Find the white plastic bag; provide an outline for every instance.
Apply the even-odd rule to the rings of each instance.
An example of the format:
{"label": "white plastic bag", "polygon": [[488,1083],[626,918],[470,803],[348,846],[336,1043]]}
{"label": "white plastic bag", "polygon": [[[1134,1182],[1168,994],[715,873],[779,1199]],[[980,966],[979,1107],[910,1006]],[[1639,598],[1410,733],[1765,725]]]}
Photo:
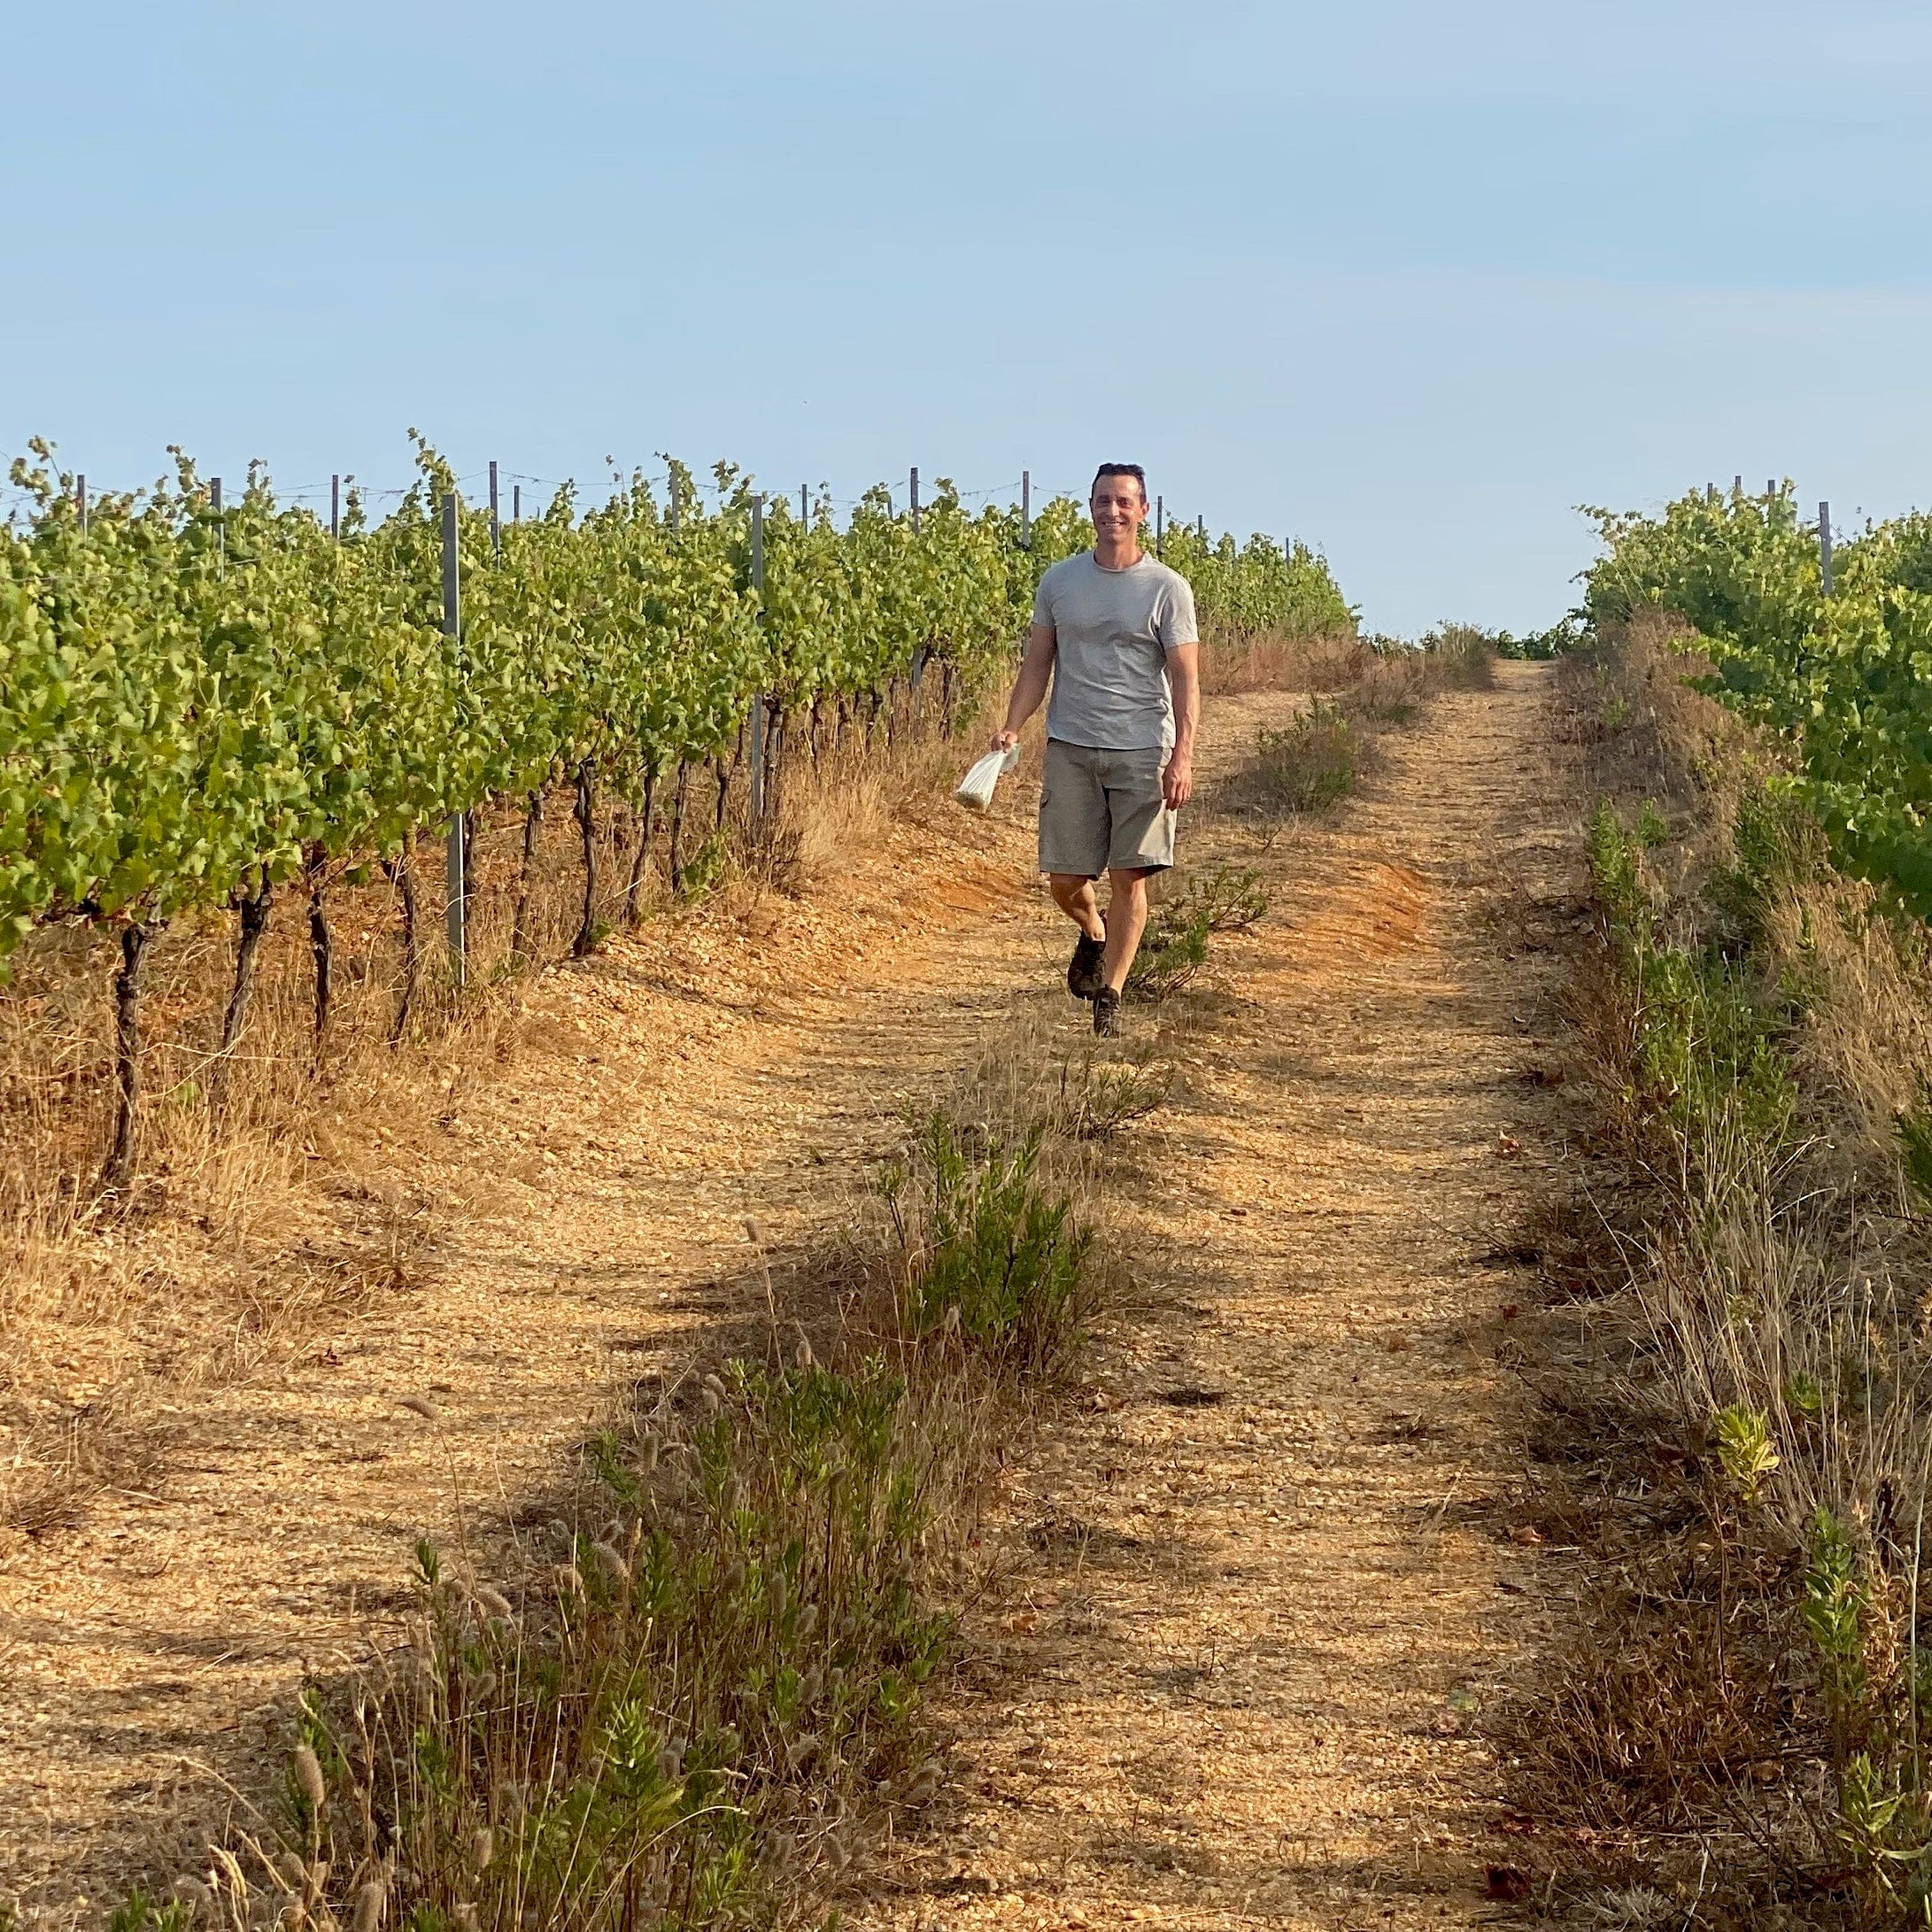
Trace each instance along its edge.
{"label": "white plastic bag", "polygon": [[972,808],[983,811],[990,809],[998,779],[1016,769],[1019,759],[1019,747],[1016,745],[1002,752],[998,750],[988,753],[972,766],[955,791],[954,799]]}

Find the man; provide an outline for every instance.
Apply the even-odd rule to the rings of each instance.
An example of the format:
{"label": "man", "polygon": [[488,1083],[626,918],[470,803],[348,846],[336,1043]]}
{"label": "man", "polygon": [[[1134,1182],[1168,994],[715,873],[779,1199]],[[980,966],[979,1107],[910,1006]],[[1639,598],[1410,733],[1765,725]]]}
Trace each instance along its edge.
{"label": "man", "polygon": [[[1051,690],[1038,852],[1055,900],[1081,930],[1066,978],[1071,993],[1093,1002],[1094,1032],[1103,1037],[1118,1032],[1121,995],[1146,923],[1148,877],[1172,865],[1176,813],[1189,800],[1199,707],[1199,645],[1192,590],[1180,575],[1141,552],[1137,540],[1148,507],[1144,473],[1137,464],[1104,464],[1095,476],[1090,499],[1094,549],[1052,565],[1039,583],[1028,644],[994,748],[1008,748]],[[1102,870],[1110,877],[1110,902],[1103,921],[1094,888]]]}

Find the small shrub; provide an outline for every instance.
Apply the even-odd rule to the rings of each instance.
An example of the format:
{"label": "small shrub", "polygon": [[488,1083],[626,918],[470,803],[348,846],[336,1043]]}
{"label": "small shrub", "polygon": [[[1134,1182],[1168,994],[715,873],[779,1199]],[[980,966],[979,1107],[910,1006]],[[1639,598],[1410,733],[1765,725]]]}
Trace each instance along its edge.
{"label": "small shrub", "polygon": [[1172,1089],[1174,1072],[1171,1064],[1097,1061],[1090,1057],[1082,1062],[1077,1077],[1071,1063],[1063,1067],[1059,1107],[1067,1131],[1078,1140],[1107,1140],[1125,1126],[1153,1113],[1166,1101]]}
{"label": "small shrub", "polygon": [[1302,715],[1287,727],[1259,731],[1249,790],[1264,808],[1278,812],[1318,811],[1333,804],[1354,791],[1362,761],[1362,733],[1338,701],[1317,698]]}
{"label": "small shrub", "polygon": [[1047,1194],[1036,1177],[1041,1135],[1037,1128],[1011,1150],[994,1144],[977,1156],[970,1153],[957,1127],[941,1116],[930,1122],[919,1150],[922,1205],[927,1218],[923,1242],[910,1237],[904,1218],[899,1222],[911,1256],[906,1290],[907,1326],[915,1336],[926,1334],[955,1318],[961,1330],[1001,1360],[1036,1370],[1057,1363],[1070,1348],[1084,1306],[1083,1286],[1092,1235],[1075,1223],[1069,1200]]}
{"label": "small shrub", "polygon": [[1365,732],[1411,724],[1420,713],[1420,677],[1408,659],[1379,661],[1357,685],[1341,694],[1335,702],[1344,717]]}
{"label": "small shrub", "polygon": [[1614,938],[1627,946],[1651,930],[1656,913],[1643,872],[1643,854],[1662,839],[1661,822],[1648,801],[1634,824],[1627,825],[1608,800],[1600,801],[1588,823],[1587,851],[1594,888]]}
{"label": "small shrub", "polygon": [[1269,901],[1258,871],[1223,864],[1206,878],[1190,881],[1155,911],[1129,973],[1126,990],[1133,996],[1158,1002],[1189,983],[1205,963],[1212,936],[1243,930],[1266,916]]}
{"label": "small shrub", "polygon": [[1212,928],[1204,908],[1163,908],[1151,922],[1130,969],[1125,989],[1129,996],[1158,1003],[1191,982],[1206,962]]}
{"label": "small shrub", "polygon": [[1445,623],[1426,635],[1422,641],[1425,661],[1425,676],[1436,688],[1486,689],[1494,687],[1497,636],[1469,624]]}

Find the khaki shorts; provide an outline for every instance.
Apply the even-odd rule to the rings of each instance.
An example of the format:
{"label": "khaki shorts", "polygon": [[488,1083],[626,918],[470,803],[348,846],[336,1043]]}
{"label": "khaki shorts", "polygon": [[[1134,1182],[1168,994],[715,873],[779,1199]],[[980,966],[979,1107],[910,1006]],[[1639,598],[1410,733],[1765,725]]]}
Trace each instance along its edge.
{"label": "khaki shorts", "polygon": [[1165,807],[1161,782],[1169,754],[1164,749],[1110,751],[1047,740],[1039,813],[1039,862],[1041,871],[1095,877],[1112,869],[1164,869],[1173,864],[1176,814]]}

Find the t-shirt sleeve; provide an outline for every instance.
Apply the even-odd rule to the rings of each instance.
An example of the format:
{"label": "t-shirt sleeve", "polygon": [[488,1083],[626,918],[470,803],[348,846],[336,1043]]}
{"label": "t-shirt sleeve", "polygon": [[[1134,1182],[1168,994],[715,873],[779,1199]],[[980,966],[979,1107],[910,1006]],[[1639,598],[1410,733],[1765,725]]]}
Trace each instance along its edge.
{"label": "t-shirt sleeve", "polygon": [[1173,580],[1160,625],[1159,635],[1163,649],[1169,651],[1200,641],[1194,599],[1191,587],[1185,579],[1177,575]]}
{"label": "t-shirt sleeve", "polygon": [[1051,610],[1050,586],[1051,570],[1043,574],[1037,588],[1033,604],[1032,622],[1037,625],[1053,626],[1054,621]]}

